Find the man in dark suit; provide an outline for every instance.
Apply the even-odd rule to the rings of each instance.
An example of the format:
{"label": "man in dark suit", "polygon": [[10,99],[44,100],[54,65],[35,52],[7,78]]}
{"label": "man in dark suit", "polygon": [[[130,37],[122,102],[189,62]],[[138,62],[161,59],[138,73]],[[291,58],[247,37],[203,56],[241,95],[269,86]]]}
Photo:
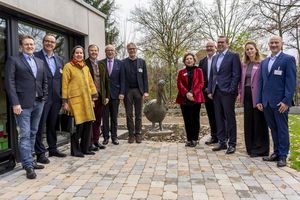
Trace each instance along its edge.
{"label": "man in dark suit", "polygon": [[[127,46],[127,50],[129,57],[124,59],[125,79],[125,101],[124,99],[126,114],[127,127],[129,134],[128,143],[133,143],[135,140],[138,144],[142,142],[142,136],[141,132],[142,122],[142,112],[143,100],[148,98],[149,94],[148,93],[148,80],[146,64],[144,60],[140,58],[137,58],[137,46],[133,43],[129,43]],[[133,117],[133,107],[135,110],[135,122],[134,124]]]}
{"label": "man in dark suit", "polygon": [[[216,115],[217,133],[219,144],[211,150],[215,151],[219,151],[227,148],[226,154],[231,154],[235,152],[236,148],[236,139],[237,133],[235,111],[235,102],[238,91],[238,84],[240,80],[241,74],[241,64],[240,60],[239,55],[228,50],[229,42],[227,38],[223,36],[219,36],[217,47],[219,53],[213,58],[212,65],[212,71],[210,77],[208,88],[208,97],[214,100],[214,107],[217,112],[215,113]],[[227,135],[229,140],[228,143],[228,149],[226,139]]]}
{"label": "man in dark suit", "polygon": [[286,166],[286,160],[289,150],[290,142],[289,144],[288,115],[289,109],[292,105],[292,101],[296,85],[296,65],[295,58],[282,52],[282,47],[283,45],[282,38],[278,36],[272,36],[269,40],[268,44],[271,51],[271,56],[270,56],[261,62],[261,72],[258,85],[257,102],[257,108],[264,112],[267,123],[271,130],[274,147],[274,151],[270,157],[264,157],[263,161],[277,161],[277,166],[282,167]]}
{"label": "man in dark suit", "polygon": [[59,112],[62,104],[61,99],[61,84],[62,70],[64,63],[61,57],[54,53],[54,51],[56,44],[56,40],[55,35],[49,33],[44,36],[43,41],[43,49],[40,51],[35,53],[34,55],[44,61],[47,75],[48,91],[48,98],[45,104],[36,137],[35,148],[35,152],[37,156],[37,162],[47,164],[51,161],[44,155],[47,151],[43,143],[43,139],[42,135],[43,133],[45,123],[46,125],[46,136],[48,147],[49,157],[53,156],[60,157],[64,157],[67,155],[57,150],[57,142],[56,123]]}
{"label": "man in dark suit", "polygon": [[[119,59],[115,59],[115,49],[113,45],[107,45],[105,48],[106,59],[102,60],[106,67],[109,76],[110,98],[109,103],[104,107],[103,118],[103,134],[104,140],[102,144],[107,145],[109,141],[109,130],[111,133],[111,139],[113,144],[118,146],[119,142],[117,136],[117,130],[118,124],[117,120],[118,114],[119,102],[124,99],[125,85],[125,79],[124,68],[122,63]],[[109,126],[109,117],[110,119],[110,129]]]}
{"label": "man in dark suit", "polygon": [[99,51],[99,47],[95,44],[91,44],[90,46],[89,44],[88,50],[89,56],[85,61],[90,70],[91,75],[94,81],[98,94],[98,100],[94,101],[95,105],[94,107],[94,111],[96,119],[97,120],[93,122],[92,129],[92,135],[91,140],[92,138],[92,143],[90,149],[90,150],[95,151],[99,149],[106,149],[104,148],[106,147],[99,143],[100,133],[100,129],[101,123],[104,107],[109,101],[109,97],[110,93],[109,88],[109,80],[107,71],[104,63],[98,60]]}
{"label": "man in dark suit", "polygon": [[215,113],[214,104],[212,99],[208,98],[208,84],[211,71],[211,67],[213,56],[215,56],[216,52],[216,46],[215,42],[209,40],[206,44],[206,48],[207,56],[202,59],[199,63],[199,67],[202,69],[204,77],[204,84],[203,91],[202,89],[205,99],[205,105],[209,121],[211,132],[211,137],[204,143],[208,145],[218,143],[217,132],[216,122],[215,117]]}
{"label": "man in dark suit", "polygon": [[33,55],[35,48],[34,37],[27,35],[20,37],[20,45],[22,52],[17,56],[12,56],[8,58],[5,70],[5,84],[8,97],[14,112],[19,134],[19,146],[20,156],[23,168],[26,170],[26,178],[31,179],[37,178],[34,169],[41,169],[45,167],[42,165],[37,165],[33,160],[34,146],[39,123],[43,111],[44,103],[47,98],[47,82],[46,71],[43,61]]}

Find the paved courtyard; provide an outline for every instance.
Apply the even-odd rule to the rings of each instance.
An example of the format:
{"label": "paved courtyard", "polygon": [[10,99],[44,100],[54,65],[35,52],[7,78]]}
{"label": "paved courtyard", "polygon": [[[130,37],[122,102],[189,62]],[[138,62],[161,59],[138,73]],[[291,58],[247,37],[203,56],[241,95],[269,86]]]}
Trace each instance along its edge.
{"label": "paved courtyard", "polygon": [[[214,199],[218,200],[225,199],[259,199],[263,200],[272,199],[300,199],[300,173],[290,168],[286,167],[279,169],[272,163],[261,162],[261,158],[250,158],[243,153],[239,151],[232,155],[225,155],[223,151],[219,152],[212,152],[208,146],[203,144],[206,139],[204,136],[197,148],[186,148],[183,143],[144,142],[140,144],[129,144],[124,140],[120,141],[120,146],[109,144],[107,149],[99,151],[93,156],[85,156],[85,158],[77,158],[69,156],[65,158],[50,158],[51,162],[42,170],[37,170],[38,179],[32,180],[26,179],[24,170],[19,166],[12,171],[0,176],[0,199],[84,199],[116,199],[120,200],[133,199],[145,199],[149,200],[170,199],[194,200]],[[61,149],[69,154],[69,145],[65,145]]]}

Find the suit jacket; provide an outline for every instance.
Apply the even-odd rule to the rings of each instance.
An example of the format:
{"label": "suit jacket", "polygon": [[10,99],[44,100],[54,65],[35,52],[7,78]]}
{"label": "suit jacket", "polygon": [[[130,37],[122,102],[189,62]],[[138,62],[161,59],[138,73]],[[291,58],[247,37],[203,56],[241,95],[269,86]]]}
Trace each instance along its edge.
{"label": "suit jacket", "polygon": [[38,52],[33,53],[35,54],[34,55],[44,61],[45,66],[47,75],[48,91],[48,97],[47,101],[50,102],[50,101],[55,102],[60,102],[61,100],[61,96],[62,78],[62,71],[64,64],[64,62],[62,58],[56,54],[54,54],[54,57],[56,65],[56,70],[54,76],[53,76],[50,68],[45,58],[43,51],[42,50]]}
{"label": "suit jacket", "polygon": [[204,81],[204,85],[203,90],[208,87],[208,73],[207,75],[208,71],[208,60],[206,55],[202,60],[200,60],[199,64],[199,68],[201,68],[203,73]]}
{"label": "suit jacket", "polygon": [[271,108],[276,108],[278,103],[282,102],[290,107],[292,105],[292,101],[294,93],[296,86],[296,65],[295,58],[282,52],[279,55],[272,66],[270,73],[268,71],[268,65],[270,57],[264,59],[261,63],[261,69],[259,82],[258,87],[257,99],[256,103],[262,103],[265,108],[269,104]]}
{"label": "suit jacket", "polygon": [[[119,95],[121,94],[124,95],[125,91],[125,76],[124,67],[122,61],[118,59],[114,59],[113,68],[111,74],[110,76],[109,74],[109,80],[110,94],[110,98],[113,99],[119,99]],[[107,59],[103,59],[102,61],[105,65],[106,70],[107,68]]]}
{"label": "suit jacket", "polygon": [[35,77],[29,64],[26,60],[22,53],[17,56],[13,56],[9,57],[6,63],[5,70],[5,83],[6,89],[9,99],[11,106],[19,105],[23,108],[28,108],[32,107],[36,99],[37,98],[41,100],[46,100],[48,95],[46,70],[44,64],[42,60],[36,57],[34,57],[35,62],[37,66],[37,73],[36,77]]}
{"label": "suit jacket", "polygon": [[[203,97],[202,89],[204,85],[204,79],[202,69],[198,68],[197,67],[194,71],[192,86],[192,91],[196,103],[200,103],[205,102],[204,95]],[[186,102],[186,93],[188,93],[188,81],[187,70],[188,69],[184,68],[180,70],[179,70],[178,74],[177,81],[178,94],[176,99],[176,103],[181,104],[185,104]]]}
{"label": "suit jacket", "polygon": [[[137,58],[137,67],[138,69],[137,74],[138,88],[143,96],[144,93],[148,93],[148,78],[146,64],[144,60],[140,58]],[[127,80],[129,72],[130,74],[130,69],[129,58],[127,58],[123,60],[124,65],[125,77],[125,94],[127,93],[129,88],[128,84],[128,80]]]}
{"label": "suit jacket", "polygon": [[[108,98],[109,100],[110,95],[109,80],[107,71],[106,66],[102,61],[98,61],[98,64],[100,76],[100,90],[101,100],[104,105],[105,103],[105,98]],[[92,64],[89,58],[85,60],[85,62],[89,69],[92,77],[94,81],[94,71],[92,65]],[[100,96],[99,97],[100,99]]]}
{"label": "suit jacket", "polygon": [[238,93],[238,85],[240,81],[241,73],[241,64],[240,59],[238,54],[230,51],[228,50],[225,55],[219,69],[219,71],[217,71],[217,62],[219,54],[215,55],[213,58],[212,62],[212,66],[208,88],[209,93],[215,94],[214,93],[217,84],[221,92],[235,95]]}

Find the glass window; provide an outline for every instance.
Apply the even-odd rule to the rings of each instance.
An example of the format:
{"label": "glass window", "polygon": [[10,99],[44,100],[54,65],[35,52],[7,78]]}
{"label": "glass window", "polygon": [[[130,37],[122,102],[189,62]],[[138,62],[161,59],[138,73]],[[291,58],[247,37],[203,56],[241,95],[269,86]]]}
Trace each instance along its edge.
{"label": "glass window", "polygon": [[0,19],[0,151],[8,150],[9,146],[8,138],[7,121],[7,103],[5,90],[4,85],[4,80],[5,74],[4,76],[5,67],[7,44],[6,24],[6,20],[1,18]]}
{"label": "glass window", "polygon": [[24,34],[33,36],[35,39],[36,47],[36,51],[40,51],[42,48],[42,40],[46,33],[48,33],[48,32],[53,34],[56,35],[57,44],[56,45],[55,51],[58,55],[62,56],[65,60],[68,60],[68,54],[69,56],[68,49],[68,43],[67,45],[68,40],[66,36],[62,34],[45,29],[34,25],[23,22],[19,22],[18,25],[18,34],[20,35],[24,35]]}

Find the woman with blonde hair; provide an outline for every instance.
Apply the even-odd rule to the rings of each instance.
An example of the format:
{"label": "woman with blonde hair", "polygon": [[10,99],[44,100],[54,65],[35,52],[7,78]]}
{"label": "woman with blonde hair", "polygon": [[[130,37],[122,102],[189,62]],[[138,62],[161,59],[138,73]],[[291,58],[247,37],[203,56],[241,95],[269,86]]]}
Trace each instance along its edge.
{"label": "woman with blonde hair", "polygon": [[257,90],[259,78],[260,70],[260,56],[259,51],[255,42],[250,41],[245,44],[244,49],[244,59],[242,65],[242,70],[241,79],[239,87],[239,96],[240,102],[244,107],[244,131],[245,143],[247,152],[250,157],[264,156],[268,156],[269,152],[269,136],[267,124],[263,113],[256,108],[256,104]]}

